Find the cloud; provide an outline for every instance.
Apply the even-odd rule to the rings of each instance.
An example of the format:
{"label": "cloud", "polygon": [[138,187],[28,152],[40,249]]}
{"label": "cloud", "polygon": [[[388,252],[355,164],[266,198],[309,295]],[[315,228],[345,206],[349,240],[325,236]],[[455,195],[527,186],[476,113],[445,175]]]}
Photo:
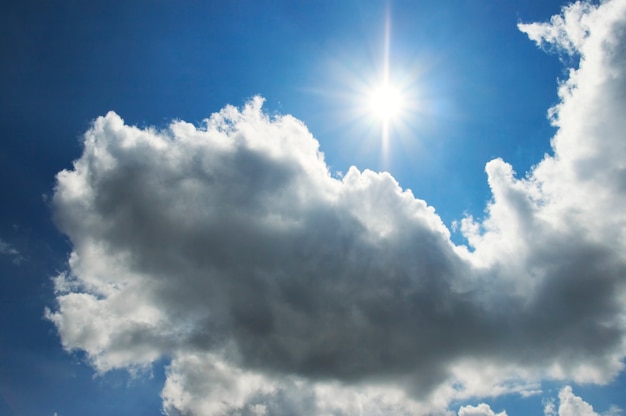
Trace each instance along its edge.
{"label": "cloud", "polygon": [[557,412],[554,399],[543,399],[542,402],[544,406],[544,416],[558,416]]}
{"label": "cloud", "polygon": [[0,254],[8,255],[8,256],[12,257],[12,262],[16,265],[21,264],[24,259],[18,250],[17,250],[10,244],[1,239],[0,240]]}
{"label": "cloud", "polygon": [[574,395],[571,387],[566,385],[559,393],[559,403],[558,416],[600,416],[593,409],[591,405],[584,401],[581,397]]}
{"label": "cloud", "polygon": [[[581,62],[559,86],[560,102],[549,112],[558,131],[552,141],[553,151],[521,179],[501,158],[487,163],[486,170],[493,196],[482,222],[466,217],[460,226],[471,246],[456,246],[434,209],[400,186],[390,174],[352,168],[340,178],[331,176],[318,145],[303,123],[290,116],[269,117],[262,110],[263,98],[255,97],[240,110],[229,105],[199,126],[176,120],[164,131],[129,126],[113,111],[97,119],[85,135],[83,153],[71,170],[59,172],[52,202],[57,225],[73,242],[67,272],[56,277],[57,305],[45,314],[56,326],[65,349],[85,351],[96,371],[144,367],[164,357],[171,360],[162,396],[167,414],[295,414],[375,414],[448,414],[449,401],[537,390],[541,379],[607,383],[622,370],[625,344],[626,212],[626,148],[622,133],[626,131],[625,60],[626,0],[612,0],[596,7],[582,2],[564,9],[564,16],[542,26],[520,26],[532,39],[579,53]],[[487,405],[461,408],[460,412],[491,411]]]}
{"label": "cloud", "polygon": [[459,409],[458,416],[507,416],[506,410],[496,414],[490,407],[490,406],[484,403],[482,403],[477,406],[473,406],[469,405],[467,406],[463,406]]}
{"label": "cloud", "polygon": [[554,400],[551,400],[545,403],[544,412],[545,416],[606,416],[622,414],[621,409],[613,405],[608,411],[601,414],[595,412],[592,406],[580,397],[575,395],[571,387],[570,386],[566,386],[561,389],[558,395],[559,403],[558,412]]}
{"label": "cloud", "polygon": [[595,12],[595,7],[592,3],[584,1],[578,1],[563,8],[562,14],[553,16],[548,23],[536,23],[526,24],[522,23],[518,24],[518,28],[529,36],[530,39],[536,42],[538,46],[551,50],[572,55],[578,54],[584,46],[590,34],[592,26],[595,31],[597,23],[592,20],[598,16]]}
{"label": "cloud", "polygon": [[0,239],[0,253],[2,254],[15,255],[19,255],[19,252],[15,249],[8,243]]}

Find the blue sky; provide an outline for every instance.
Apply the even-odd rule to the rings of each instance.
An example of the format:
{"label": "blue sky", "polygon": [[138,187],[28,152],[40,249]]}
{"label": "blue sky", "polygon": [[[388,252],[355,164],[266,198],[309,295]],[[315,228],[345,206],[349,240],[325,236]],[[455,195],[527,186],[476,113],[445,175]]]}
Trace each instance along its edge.
{"label": "blue sky", "polygon": [[[406,1],[163,2],[31,1],[0,5],[1,68],[0,179],[3,190],[0,229],[0,415],[34,415],[275,414],[330,414],[577,415],[616,415],[626,407],[622,369],[626,331],[624,325],[626,219],[620,209],[624,200],[624,51],[625,1],[584,2],[496,0]],[[391,120],[385,146],[381,118],[367,106],[373,90],[382,83],[385,64],[406,105],[402,114]]]}

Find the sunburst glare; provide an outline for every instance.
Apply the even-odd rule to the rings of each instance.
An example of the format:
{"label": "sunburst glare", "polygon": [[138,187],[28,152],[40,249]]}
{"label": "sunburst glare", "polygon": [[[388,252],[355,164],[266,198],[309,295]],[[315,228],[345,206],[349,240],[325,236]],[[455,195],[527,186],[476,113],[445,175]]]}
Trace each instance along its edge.
{"label": "sunburst glare", "polygon": [[324,72],[331,78],[324,88],[309,88],[309,92],[324,96],[332,109],[325,116],[335,124],[334,128],[345,128],[350,132],[344,136],[359,139],[347,140],[342,146],[363,155],[380,154],[382,169],[390,169],[391,154],[400,140],[400,147],[406,148],[414,146],[415,129],[417,121],[422,119],[422,112],[429,106],[424,101],[429,96],[424,92],[429,88],[421,84],[426,65],[412,56],[399,54],[400,48],[394,54],[391,45],[391,13],[388,7],[384,15],[382,36],[374,36],[369,44],[369,52],[357,51],[354,55],[343,53],[333,54]]}
{"label": "sunburst glare", "polygon": [[382,150],[382,155],[385,162],[387,158],[389,143],[391,124],[395,122],[402,123],[406,116],[408,100],[406,88],[400,88],[393,83],[390,78],[390,42],[391,22],[389,10],[388,8],[385,21],[384,44],[384,50],[382,66],[382,76],[378,84],[375,83],[367,89],[368,103],[366,116],[372,121],[380,123],[381,130]]}
{"label": "sunburst glare", "polygon": [[373,115],[387,122],[400,114],[403,109],[403,97],[399,90],[392,85],[385,83],[372,91],[370,99],[370,110]]}

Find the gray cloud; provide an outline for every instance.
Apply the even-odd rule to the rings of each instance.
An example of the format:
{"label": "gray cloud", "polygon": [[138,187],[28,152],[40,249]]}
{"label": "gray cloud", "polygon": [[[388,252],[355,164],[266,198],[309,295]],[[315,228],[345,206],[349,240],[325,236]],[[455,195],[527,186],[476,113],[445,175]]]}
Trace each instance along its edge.
{"label": "gray cloud", "polygon": [[290,116],[269,117],[262,112],[262,98],[254,98],[241,110],[228,106],[198,127],[178,120],[165,131],[128,126],[113,112],[97,119],[85,136],[85,149],[71,170],[59,172],[53,200],[56,222],[73,244],[68,272],[55,278],[58,305],[46,315],[56,324],[65,349],[86,351],[97,371],[146,366],[164,356],[172,359],[162,397],[168,414],[293,414],[289,409],[298,408],[300,414],[370,414],[391,409],[397,414],[444,414],[450,400],[535,390],[541,378],[606,382],[621,371],[624,354],[625,212],[624,121],[624,38],[618,35],[626,29],[626,1],[614,0],[595,6],[576,4],[548,24],[519,25],[536,42],[547,42],[581,56],[579,66],[560,87],[561,102],[550,111],[558,132],[553,140],[554,156],[546,156],[524,179],[517,178],[511,166],[497,158],[485,167],[493,196],[484,221],[462,220],[462,229],[472,247],[455,246],[435,210],[403,188],[389,174],[351,168],[341,179],[331,177],[317,142],[301,122]]}

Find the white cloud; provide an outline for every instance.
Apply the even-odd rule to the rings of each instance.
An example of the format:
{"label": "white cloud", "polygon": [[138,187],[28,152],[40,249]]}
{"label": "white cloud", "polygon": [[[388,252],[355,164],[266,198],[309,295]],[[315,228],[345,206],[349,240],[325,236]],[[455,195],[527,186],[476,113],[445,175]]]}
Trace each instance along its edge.
{"label": "white cloud", "polygon": [[527,34],[531,40],[535,41],[541,47],[555,48],[558,52],[564,52],[570,55],[577,54],[583,47],[588,39],[592,28],[596,30],[597,23],[592,20],[598,15],[594,13],[595,7],[592,3],[584,1],[578,1],[563,8],[562,14],[553,16],[548,23],[533,23],[529,24],[519,23],[518,28]]}
{"label": "white cloud", "polygon": [[[262,112],[260,98],[253,99],[241,110],[228,106],[198,127],[178,120],[166,132],[127,126],[115,112],[97,119],[86,134],[84,153],[71,170],[59,172],[53,200],[57,224],[73,241],[68,273],[55,278],[58,305],[46,314],[57,326],[64,348],[85,350],[98,371],[146,366],[162,357],[172,358],[162,396],[168,414],[295,414],[349,415],[354,414],[444,414],[450,401],[537,390],[543,378],[605,383],[622,371],[625,341],[626,215],[626,145],[624,141],[626,91],[626,0],[614,0],[595,7],[582,2],[565,10],[565,16],[546,26],[520,26],[533,39],[581,54],[580,64],[560,86],[561,102],[550,112],[559,130],[553,140],[554,156],[547,156],[521,180],[509,165],[497,158],[485,167],[493,196],[484,222],[467,218],[460,224],[473,249],[455,246],[435,210],[403,188],[389,174],[351,168],[341,179],[331,177],[315,140],[301,122],[289,116],[270,118]],[[486,404],[482,414],[494,414]],[[478,410],[465,406],[458,413]]]}
{"label": "white cloud", "polygon": [[611,405],[609,409],[605,412],[602,413],[603,416],[618,416],[623,414],[623,412],[621,408],[615,405]]}
{"label": "white cloud", "polygon": [[543,393],[544,392],[540,389],[525,389],[520,391],[519,392],[520,396],[524,398],[526,398],[539,395]]}
{"label": "white cloud", "polygon": [[576,396],[570,386],[566,386],[561,389],[558,395],[559,403],[558,412],[554,400],[546,401],[544,405],[544,416],[609,416],[622,414],[621,409],[612,405],[608,411],[600,414],[594,411],[593,407],[579,396]]}
{"label": "white cloud", "polygon": [[559,393],[559,403],[558,416],[601,416],[594,411],[592,406],[580,397],[574,394],[570,386],[565,386]]}
{"label": "white cloud", "polygon": [[557,416],[557,410],[554,399],[549,399],[545,400],[545,399],[541,402],[543,402],[544,408],[544,416]]}
{"label": "white cloud", "polygon": [[482,403],[474,407],[470,405],[466,406],[463,406],[459,409],[458,416],[507,416],[506,410],[498,413],[495,413],[488,404]]}

